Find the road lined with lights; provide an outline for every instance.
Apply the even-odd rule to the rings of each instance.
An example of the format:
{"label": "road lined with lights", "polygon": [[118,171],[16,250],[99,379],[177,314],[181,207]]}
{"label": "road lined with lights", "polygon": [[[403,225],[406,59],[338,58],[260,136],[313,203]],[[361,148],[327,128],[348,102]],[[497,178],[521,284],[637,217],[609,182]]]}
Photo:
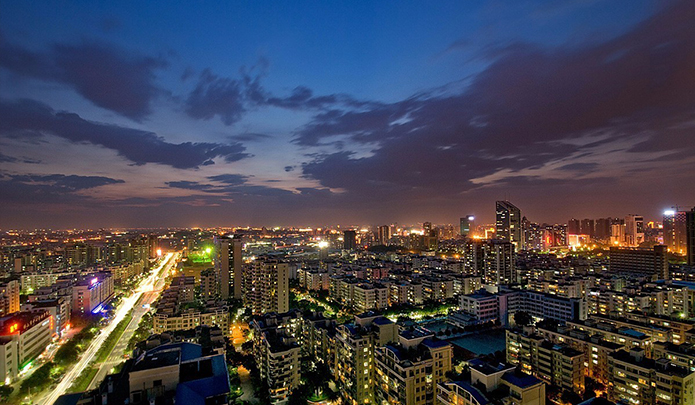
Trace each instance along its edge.
{"label": "road lined with lights", "polygon": [[42,400],[37,402],[44,405],[53,405],[57,398],[66,393],[66,392],[84,369],[90,364],[108,336],[113,332],[116,327],[136,305],[144,293],[153,293],[155,290],[155,283],[163,282],[164,277],[162,273],[165,268],[168,272],[169,267],[175,263],[174,257],[179,255],[172,253],[168,253],[157,268],[155,268],[151,275],[141,282],[135,293],[122,301],[112,321],[93,340],[89,346],[82,355],[78,362],[65,374],[60,382],[55,389]]}
{"label": "road lined with lights", "polygon": [[105,361],[99,365],[99,369],[86,390],[90,390],[94,388],[111,372],[112,368],[124,361],[123,355],[131,338],[135,333],[144,314],[148,312],[150,305],[156,301],[165,285],[166,281],[166,276],[169,272],[171,268],[176,262],[176,260],[171,260],[162,269],[159,277],[155,277],[152,283],[147,283],[139,289],[142,293],[142,297],[138,305],[135,306],[131,320]]}

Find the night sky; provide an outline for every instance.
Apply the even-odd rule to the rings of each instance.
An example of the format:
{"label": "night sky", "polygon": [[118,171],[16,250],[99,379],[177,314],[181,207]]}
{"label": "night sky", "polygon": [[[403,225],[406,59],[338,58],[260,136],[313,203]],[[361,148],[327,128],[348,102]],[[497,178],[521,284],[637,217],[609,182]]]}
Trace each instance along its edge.
{"label": "night sky", "polygon": [[3,1],[0,7],[0,227],[303,226],[429,222],[452,223],[469,213],[491,222],[496,199],[510,199],[534,222],[564,222],[571,217],[623,216],[634,212],[656,220],[665,207],[695,205],[695,2],[618,0],[529,1],[359,1],[197,2],[39,2]]}

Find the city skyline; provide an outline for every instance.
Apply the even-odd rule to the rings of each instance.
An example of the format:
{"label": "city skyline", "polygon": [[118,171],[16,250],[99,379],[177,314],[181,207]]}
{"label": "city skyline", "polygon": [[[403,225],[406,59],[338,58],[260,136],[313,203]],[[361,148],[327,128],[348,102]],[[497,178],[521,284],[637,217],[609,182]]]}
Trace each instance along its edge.
{"label": "city skyline", "polygon": [[330,4],[227,4],[222,6],[69,4],[58,7],[48,3],[4,4],[0,19],[0,183],[0,228],[275,226],[436,222],[456,224],[461,216],[472,214],[485,223],[494,223],[494,200],[510,200],[533,222],[564,223],[571,218],[596,218],[637,214],[656,220],[673,205],[690,208],[695,197],[692,140],[695,81],[690,73],[695,65],[695,6],[690,2],[569,2],[562,4],[538,1],[498,7],[486,2],[453,2],[425,8],[421,3]]}

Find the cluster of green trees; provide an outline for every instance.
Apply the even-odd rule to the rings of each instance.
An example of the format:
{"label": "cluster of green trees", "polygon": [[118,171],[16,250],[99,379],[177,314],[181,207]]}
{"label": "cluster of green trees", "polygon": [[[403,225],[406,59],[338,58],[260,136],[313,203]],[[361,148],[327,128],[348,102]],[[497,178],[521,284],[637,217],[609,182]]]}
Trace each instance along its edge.
{"label": "cluster of green trees", "polygon": [[132,319],[133,314],[133,310],[130,310],[126,316],[116,327],[112,332],[106,339],[95,355],[95,362],[101,362],[105,361],[115,345],[125,330]]}
{"label": "cluster of green trees", "polygon": [[153,317],[150,312],[146,312],[141,319],[138,325],[138,327],[129,341],[126,351],[129,352],[133,350],[137,345],[140,342],[146,339],[150,336],[153,324]]}
{"label": "cluster of green trees", "polygon": [[72,386],[68,389],[68,393],[72,393],[85,391],[98,372],[99,368],[93,364],[91,364],[83,369],[79,376],[74,380]]}

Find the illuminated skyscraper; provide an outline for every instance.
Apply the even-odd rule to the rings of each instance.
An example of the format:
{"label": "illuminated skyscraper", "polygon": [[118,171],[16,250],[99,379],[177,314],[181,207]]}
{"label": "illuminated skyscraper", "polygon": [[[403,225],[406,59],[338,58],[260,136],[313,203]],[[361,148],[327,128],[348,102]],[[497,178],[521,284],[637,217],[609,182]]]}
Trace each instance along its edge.
{"label": "illuminated skyscraper", "polygon": [[[216,251],[215,267],[218,279],[220,297],[223,299],[233,298],[238,299],[242,299],[242,244],[240,236],[216,236],[214,240]],[[230,294],[230,276],[232,283],[232,294]]]}
{"label": "illuminated skyscraper", "polygon": [[519,208],[518,208],[508,201],[496,201],[496,234],[498,239],[500,239],[511,242],[515,245],[516,250],[519,250],[523,248],[522,234],[521,229],[521,214]]}
{"label": "illuminated skyscraper", "polygon": [[474,222],[475,218],[473,215],[467,215],[467,216],[460,218],[460,233],[459,231],[460,236],[465,237],[469,237],[470,233],[474,226]]}

